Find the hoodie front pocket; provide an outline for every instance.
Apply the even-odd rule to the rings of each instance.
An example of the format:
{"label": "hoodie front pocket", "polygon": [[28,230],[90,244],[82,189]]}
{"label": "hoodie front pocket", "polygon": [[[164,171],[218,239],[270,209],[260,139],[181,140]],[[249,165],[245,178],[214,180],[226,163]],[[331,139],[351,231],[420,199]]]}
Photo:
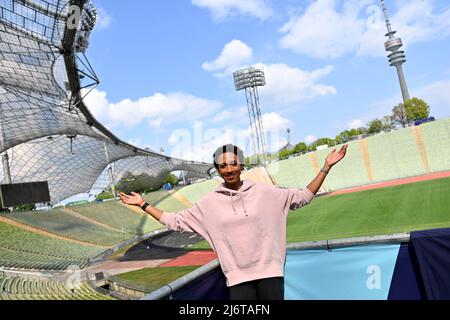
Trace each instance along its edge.
{"label": "hoodie front pocket", "polygon": [[222,262],[224,270],[243,269],[257,264],[260,260],[261,255],[260,254],[261,247],[260,247],[267,235],[259,225],[258,223],[252,224],[245,220],[237,223],[231,228],[222,231],[222,236],[224,244],[223,252],[217,253],[223,257]]}

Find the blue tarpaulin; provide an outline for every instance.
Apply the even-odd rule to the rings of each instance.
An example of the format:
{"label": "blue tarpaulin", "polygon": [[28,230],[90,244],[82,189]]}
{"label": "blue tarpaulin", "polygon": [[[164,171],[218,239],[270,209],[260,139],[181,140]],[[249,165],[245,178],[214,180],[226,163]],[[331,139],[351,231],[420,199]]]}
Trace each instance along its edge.
{"label": "blue tarpaulin", "polygon": [[[285,268],[285,299],[298,300],[398,300],[450,299],[450,228],[415,232],[411,233],[410,242],[404,243],[357,245],[331,249],[312,249],[288,250]],[[203,300],[228,299],[229,295],[225,282],[225,278],[222,271],[218,268],[197,279],[173,295],[173,299],[199,299]]]}
{"label": "blue tarpaulin", "polygon": [[396,261],[399,251],[399,244],[383,244],[381,245],[364,245],[334,249],[330,251],[326,250],[296,250],[288,251],[286,263],[285,278],[285,299],[298,300],[335,300],[339,299],[352,300],[387,300]]}

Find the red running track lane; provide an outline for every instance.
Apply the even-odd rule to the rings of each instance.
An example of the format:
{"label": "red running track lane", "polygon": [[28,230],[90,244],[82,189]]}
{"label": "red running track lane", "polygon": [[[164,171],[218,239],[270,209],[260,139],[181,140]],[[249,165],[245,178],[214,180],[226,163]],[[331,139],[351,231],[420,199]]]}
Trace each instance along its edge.
{"label": "red running track lane", "polygon": [[363,191],[394,186],[408,184],[418,182],[431,180],[445,178],[450,177],[450,171],[446,171],[448,172],[443,172],[426,175],[400,179],[384,182],[363,186],[346,189],[341,190],[333,192],[329,194],[330,196],[334,195],[345,194]]}
{"label": "red running track lane", "polygon": [[204,250],[205,251],[193,251],[158,266],[161,267],[166,267],[187,266],[203,266],[216,259],[217,257],[216,253],[212,251],[208,251]]}

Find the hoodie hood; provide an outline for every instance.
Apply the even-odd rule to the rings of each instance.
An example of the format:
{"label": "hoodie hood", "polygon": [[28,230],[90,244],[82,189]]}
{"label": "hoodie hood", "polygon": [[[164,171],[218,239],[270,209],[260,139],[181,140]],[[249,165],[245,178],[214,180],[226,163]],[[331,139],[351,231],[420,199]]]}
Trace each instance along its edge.
{"label": "hoodie hood", "polygon": [[238,191],[231,189],[227,188],[224,183],[218,186],[218,187],[215,191],[215,193],[222,194],[230,197],[230,201],[233,212],[237,216],[238,212],[234,203],[235,199],[239,198],[241,202],[243,210],[243,213],[247,216],[249,215],[248,214],[243,197],[243,195],[251,189],[256,183],[250,180],[243,180],[243,184],[239,190]]}
{"label": "hoodie hood", "polygon": [[235,195],[246,192],[252,188],[256,183],[250,180],[243,180],[243,184],[241,188],[237,191],[232,189],[227,188],[225,185],[225,183],[221,183],[214,192],[229,195]]}

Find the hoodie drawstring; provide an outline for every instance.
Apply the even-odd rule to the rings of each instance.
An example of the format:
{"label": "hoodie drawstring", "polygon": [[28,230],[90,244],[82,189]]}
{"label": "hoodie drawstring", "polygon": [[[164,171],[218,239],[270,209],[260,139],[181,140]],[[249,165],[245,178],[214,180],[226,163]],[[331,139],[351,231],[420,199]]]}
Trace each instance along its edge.
{"label": "hoodie drawstring", "polygon": [[233,197],[231,192],[229,192],[231,203],[231,205],[236,216],[237,212],[234,206],[233,201]]}
{"label": "hoodie drawstring", "polygon": [[[231,203],[231,205],[233,209],[235,216],[237,213],[237,211],[235,207],[234,206],[233,200],[233,196],[231,192],[229,192]],[[242,198],[242,196],[238,196],[241,200],[245,215],[248,216],[246,209],[245,204]]]}
{"label": "hoodie drawstring", "polygon": [[246,209],[245,204],[242,198],[242,196],[240,196],[241,200],[244,210],[245,215],[248,216]]}

